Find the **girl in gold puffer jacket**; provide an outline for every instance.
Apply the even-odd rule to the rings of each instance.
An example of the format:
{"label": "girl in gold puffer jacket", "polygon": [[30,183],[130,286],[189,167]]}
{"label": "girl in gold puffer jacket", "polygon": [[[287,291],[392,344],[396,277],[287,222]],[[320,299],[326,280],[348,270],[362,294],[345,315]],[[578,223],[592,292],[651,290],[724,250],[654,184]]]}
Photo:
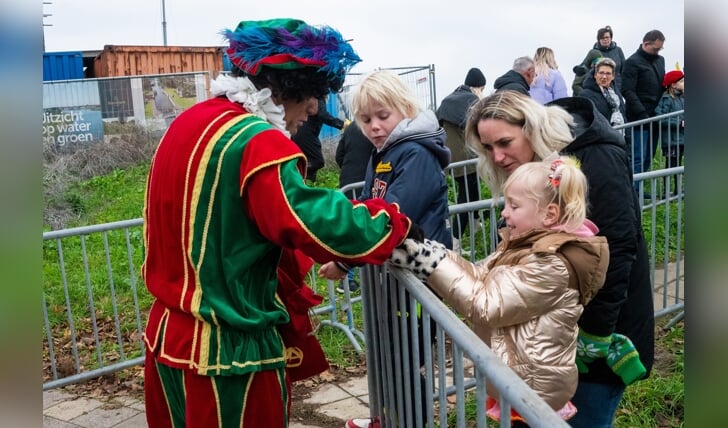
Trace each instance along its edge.
{"label": "girl in gold puffer jacket", "polygon": [[[502,239],[496,251],[482,261],[473,263],[446,249],[439,243],[427,240],[421,243],[409,239],[395,251],[390,260],[393,265],[410,269],[420,278],[424,280],[449,304],[472,322],[474,331],[534,390],[554,409],[567,419],[577,411],[569,401],[576,390],[578,375],[575,359],[578,329],[577,322],[585,305],[603,284],[609,259],[608,245],[605,238],[595,236],[599,229],[586,218],[586,179],[575,159],[553,156],[544,161],[523,164],[511,174],[504,187],[505,205],[502,215],[507,225],[498,232]],[[489,415],[498,417],[495,391],[489,391]],[[525,426],[518,414],[513,414],[516,425]]]}

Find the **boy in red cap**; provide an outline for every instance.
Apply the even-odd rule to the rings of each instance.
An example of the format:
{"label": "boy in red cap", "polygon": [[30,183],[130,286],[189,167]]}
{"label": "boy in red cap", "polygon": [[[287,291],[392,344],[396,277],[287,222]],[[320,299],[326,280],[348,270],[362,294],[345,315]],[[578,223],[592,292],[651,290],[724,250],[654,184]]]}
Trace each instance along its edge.
{"label": "boy in red cap", "polygon": [[[668,168],[679,166],[683,165],[684,147],[684,138],[685,122],[684,113],[675,115],[661,121],[662,133],[661,142],[662,152]],[[665,90],[656,108],[656,114],[660,115],[680,111],[684,111],[684,72],[680,70],[671,70],[665,74],[662,84]],[[676,193],[677,181],[677,176],[673,176],[673,185],[671,189],[672,194]]]}
{"label": "boy in red cap", "polygon": [[302,152],[289,138],[317,109],[319,98],[342,87],[347,71],[361,60],[340,33],[329,27],[315,27],[291,18],[241,22],[236,29],[223,31],[230,44],[227,53],[234,65],[231,76],[221,75],[210,84],[213,97],[186,110],[171,124],[161,141],[151,164],[143,213],[145,256],[141,275],[154,298],[146,328],[145,399],[147,420],[149,427],[287,427],[291,381],[317,373],[328,367],[306,316],[308,309],[320,301],[302,282],[314,259],[319,262],[337,261],[349,264],[382,263],[410,232],[418,229],[396,207],[378,198],[354,204],[340,191],[308,187],[304,181],[306,161]]}

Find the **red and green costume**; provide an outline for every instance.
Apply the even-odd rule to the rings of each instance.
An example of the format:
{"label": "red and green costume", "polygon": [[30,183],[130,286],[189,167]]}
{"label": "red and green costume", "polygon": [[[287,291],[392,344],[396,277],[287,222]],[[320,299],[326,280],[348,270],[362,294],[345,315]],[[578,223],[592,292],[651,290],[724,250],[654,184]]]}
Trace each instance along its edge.
{"label": "red and green costume", "polygon": [[[265,370],[276,370],[286,367],[285,348],[278,328],[289,323],[289,313],[279,295],[279,262],[284,251],[298,250],[319,262],[340,261],[351,264],[383,263],[408,232],[411,223],[396,207],[375,199],[361,203],[350,201],[339,191],[307,187],[303,178],[305,159],[299,148],[279,130],[259,117],[248,113],[241,105],[218,96],[191,107],[176,119],[165,134],[153,159],[148,180],[144,214],[145,258],[141,273],[154,299],[144,337],[148,350],[160,364],[206,376],[245,375]],[[301,256],[284,258],[283,273],[290,269],[291,277],[300,277]]]}

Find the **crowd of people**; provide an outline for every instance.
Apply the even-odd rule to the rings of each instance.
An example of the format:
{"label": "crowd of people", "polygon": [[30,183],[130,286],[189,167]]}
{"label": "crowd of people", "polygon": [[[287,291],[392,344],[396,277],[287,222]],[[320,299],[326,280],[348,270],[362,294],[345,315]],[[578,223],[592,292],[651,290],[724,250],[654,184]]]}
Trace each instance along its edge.
{"label": "crowd of people", "polygon": [[[154,300],[146,325],[145,398],[148,426],[288,426],[291,382],[325,371],[327,363],[308,317],[308,310],[322,301],[304,282],[315,262],[322,278],[351,281],[357,265],[386,263],[410,270],[454,309],[469,319],[478,335],[556,411],[574,427],[610,427],[626,386],[649,376],[654,358],[654,318],[647,252],[632,174],[649,169],[656,150],[658,130],[648,125],[626,133],[613,127],[684,109],[684,71],[665,72],[661,51],[666,37],[658,30],[647,31],[637,51],[626,59],[609,25],[600,29],[577,74],[570,96],[551,47],[538,47],[533,57],[521,56],[494,83],[495,92],[485,95],[486,75],[477,67],[469,68],[462,83],[434,111],[424,108],[396,72],[381,70],[366,74],[353,90],[350,119],[327,113],[324,98],[341,90],[346,74],[361,59],[339,31],[290,18],[242,22],[225,33],[233,71],[212,81],[210,99],[194,105],[173,121],[160,143],[149,172],[144,213],[144,280]],[[460,256],[460,237],[469,219],[460,217],[452,225],[448,213],[449,188],[444,170],[452,162],[477,158],[477,167],[465,168],[455,178],[456,203],[480,199],[479,178],[496,198],[503,195],[498,248],[484,260],[472,262]],[[324,122],[344,131],[336,152],[341,186],[364,180],[359,195],[310,186],[323,164],[318,135]],[[684,119],[681,114],[662,124],[662,151],[670,166],[682,165],[684,154]],[[347,428],[377,427],[378,421],[359,417],[347,421]],[[488,415],[498,419],[497,392],[489,390]],[[305,364],[292,364],[296,349],[306,351]],[[515,411],[513,426],[529,426]]]}

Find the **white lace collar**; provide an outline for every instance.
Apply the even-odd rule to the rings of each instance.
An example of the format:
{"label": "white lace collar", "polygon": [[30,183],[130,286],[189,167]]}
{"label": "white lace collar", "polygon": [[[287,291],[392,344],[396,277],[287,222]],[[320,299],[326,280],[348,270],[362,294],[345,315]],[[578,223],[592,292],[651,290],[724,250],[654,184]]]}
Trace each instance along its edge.
{"label": "white lace collar", "polygon": [[237,77],[221,74],[211,82],[210,89],[212,96],[217,96],[224,95],[231,101],[242,104],[246,110],[253,114],[262,118],[283,132],[286,136],[290,137],[290,133],[286,129],[284,118],[285,111],[283,105],[276,105],[271,98],[272,92],[268,87],[259,91],[247,77]]}

